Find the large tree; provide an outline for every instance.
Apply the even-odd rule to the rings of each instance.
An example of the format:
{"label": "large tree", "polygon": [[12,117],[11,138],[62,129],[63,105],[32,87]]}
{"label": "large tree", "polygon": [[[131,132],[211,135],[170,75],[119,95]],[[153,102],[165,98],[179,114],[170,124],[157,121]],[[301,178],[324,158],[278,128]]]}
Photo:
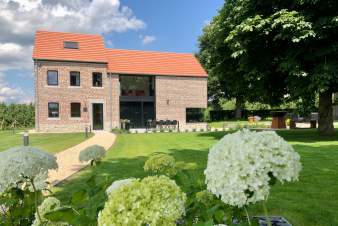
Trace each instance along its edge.
{"label": "large tree", "polygon": [[306,102],[314,101],[316,94],[319,94],[319,131],[323,134],[330,134],[334,133],[332,113],[332,94],[338,91],[338,50],[338,1],[333,0],[228,0],[213,21],[205,28],[204,33],[200,39],[200,58],[212,77],[224,83],[223,90],[233,97],[242,93],[245,100],[257,101],[274,105],[280,103],[285,95],[289,95],[294,99],[302,98]]}

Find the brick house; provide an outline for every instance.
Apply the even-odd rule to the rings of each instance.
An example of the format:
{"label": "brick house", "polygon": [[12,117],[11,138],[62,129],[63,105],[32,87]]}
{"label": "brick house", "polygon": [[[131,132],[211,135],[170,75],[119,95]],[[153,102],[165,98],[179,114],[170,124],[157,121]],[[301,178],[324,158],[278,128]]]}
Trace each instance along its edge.
{"label": "brick house", "polygon": [[36,131],[83,131],[87,126],[97,130],[109,130],[120,127],[122,119],[130,120],[132,128],[144,128],[150,120],[178,120],[180,129],[205,128],[206,124],[201,121],[201,109],[207,108],[207,74],[193,54],[171,53],[148,51],[122,50],[105,48],[103,38],[97,35],[42,31],[36,31],[35,44],[33,53],[35,80],[36,126]]}

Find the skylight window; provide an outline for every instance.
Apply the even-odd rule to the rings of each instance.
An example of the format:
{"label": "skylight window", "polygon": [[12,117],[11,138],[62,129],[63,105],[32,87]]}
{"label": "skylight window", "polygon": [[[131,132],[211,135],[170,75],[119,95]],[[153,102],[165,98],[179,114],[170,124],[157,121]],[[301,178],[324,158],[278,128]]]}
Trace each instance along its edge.
{"label": "skylight window", "polygon": [[79,43],[77,42],[65,41],[64,44],[64,48],[69,49],[79,49]]}

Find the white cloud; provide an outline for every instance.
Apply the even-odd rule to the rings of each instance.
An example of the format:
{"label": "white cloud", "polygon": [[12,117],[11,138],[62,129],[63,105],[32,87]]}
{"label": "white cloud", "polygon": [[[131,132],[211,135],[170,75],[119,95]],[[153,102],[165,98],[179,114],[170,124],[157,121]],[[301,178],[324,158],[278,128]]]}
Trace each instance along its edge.
{"label": "white cloud", "polygon": [[151,35],[142,36],[141,34],[140,39],[142,39],[142,44],[145,45],[152,43],[156,41],[156,37],[154,36],[149,36]]}
{"label": "white cloud", "polygon": [[12,87],[8,85],[5,80],[5,75],[2,73],[0,73],[0,102],[8,102],[29,103],[33,101],[33,95],[26,93],[19,87]]}
{"label": "white cloud", "polygon": [[[0,73],[12,69],[20,70],[29,73],[23,73],[30,75],[33,70],[32,51],[33,47],[34,35],[36,30],[45,30],[86,33],[107,34],[115,32],[124,32],[130,30],[136,30],[145,28],[146,24],[135,16],[130,8],[121,5],[120,0],[0,0]],[[0,101],[26,101],[21,98],[16,98],[26,94],[22,89],[9,86],[5,81],[3,73],[0,82]]]}
{"label": "white cloud", "polygon": [[36,30],[47,30],[73,32],[94,33],[105,34],[115,32],[124,32],[128,30],[136,30],[144,28],[146,25],[143,21],[135,17],[131,9],[121,5],[119,0],[25,0],[0,0],[0,71],[11,69],[32,69],[33,65],[31,58],[34,35]]}

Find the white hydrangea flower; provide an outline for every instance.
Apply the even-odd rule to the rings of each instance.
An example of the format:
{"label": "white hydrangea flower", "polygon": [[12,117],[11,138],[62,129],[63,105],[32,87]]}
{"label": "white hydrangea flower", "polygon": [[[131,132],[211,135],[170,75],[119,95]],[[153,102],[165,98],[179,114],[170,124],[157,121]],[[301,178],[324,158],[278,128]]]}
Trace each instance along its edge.
{"label": "white hydrangea flower", "polygon": [[[36,148],[30,147],[15,147],[0,153],[0,194],[4,192],[13,187],[22,185],[27,182],[26,178],[33,180],[35,185],[38,190],[40,190],[46,187],[46,183],[45,182],[47,178],[49,169],[57,169],[58,167],[55,156],[42,151]],[[31,184],[29,182],[27,185],[31,188]]]}
{"label": "white hydrangea flower", "polygon": [[107,226],[114,225],[118,226],[131,225],[144,225],[155,226],[159,225],[172,226],[177,226],[177,220],[181,219],[185,212],[185,208],[186,196],[173,180],[165,176],[154,176],[150,177],[147,177],[141,180],[139,179],[135,179],[130,183],[111,192],[103,209],[98,216],[98,226]]}
{"label": "white hydrangea flower", "polygon": [[207,167],[205,171],[207,189],[220,198],[223,202],[233,206],[242,207],[245,205],[266,199],[269,194],[270,187],[269,183],[272,176],[281,182],[288,182],[298,180],[298,176],[301,169],[300,156],[287,142],[273,131],[254,132],[247,130],[243,130],[225,136],[211,148],[208,157]]}
{"label": "white hydrangea flower", "polygon": [[118,180],[113,182],[106,190],[106,194],[109,196],[110,193],[116,190],[125,185],[129,185],[130,184],[137,179],[131,178],[127,178],[129,179]]}

